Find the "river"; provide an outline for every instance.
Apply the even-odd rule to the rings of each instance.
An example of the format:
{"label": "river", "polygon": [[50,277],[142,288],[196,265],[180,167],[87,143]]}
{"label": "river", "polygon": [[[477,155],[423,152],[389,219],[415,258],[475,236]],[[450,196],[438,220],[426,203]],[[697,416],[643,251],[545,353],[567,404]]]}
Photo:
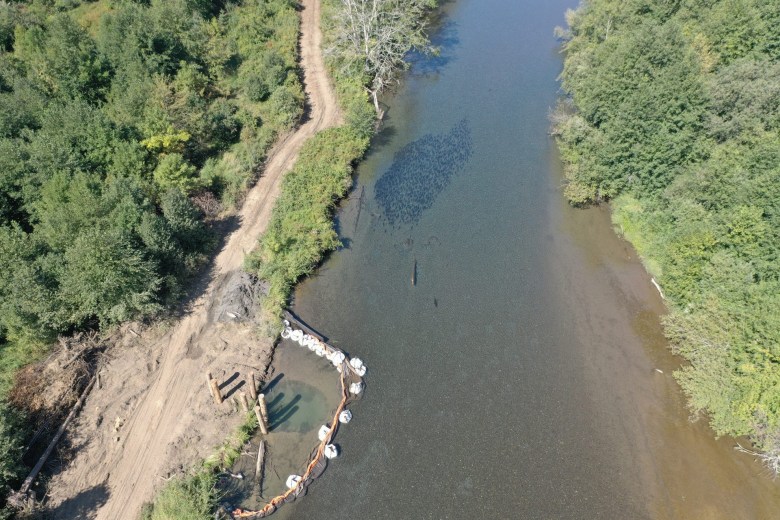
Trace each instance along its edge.
{"label": "river", "polygon": [[607,209],[572,210],[562,199],[560,165],[554,144],[548,136],[548,113],[559,94],[557,78],[563,62],[552,29],[564,23],[563,11],[574,6],[573,0],[461,0],[445,4],[434,35],[442,55],[418,60],[389,104],[388,120],[358,172],[355,189],[339,210],[337,225],[345,245],[295,292],[294,310],[335,344],[366,361],[369,368],[365,398],[353,408],[354,419],[336,438],[343,451],[304,498],[276,513],[282,518],[358,519],[487,518],[558,519],[608,518],[753,519],[778,517],[780,506],[778,487],[750,456],[733,451],[734,439],[715,440],[703,421],[692,423],[671,372],[681,363],[668,350],[660,328],[663,303],[630,246],[613,234]]}

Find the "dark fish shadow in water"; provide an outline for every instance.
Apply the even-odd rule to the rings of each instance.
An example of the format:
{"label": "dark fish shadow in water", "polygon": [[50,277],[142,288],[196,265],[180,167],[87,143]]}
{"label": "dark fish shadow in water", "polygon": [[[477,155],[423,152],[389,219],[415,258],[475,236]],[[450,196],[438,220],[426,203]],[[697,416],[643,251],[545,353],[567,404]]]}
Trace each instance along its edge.
{"label": "dark fish shadow in water", "polygon": [[340,235],[339,241],[340,239],[340,244],[338,248],[337,247],[337,251],[346,250],[350,249],[352,244],[352,239],[341,236]]}
{"label": "dark fish shadow in water", "polygon": [[[398,133],[396,128],[392,123],[392,115],[389,111],[381,122],[380,128],[373,136],[369,147],[364,157],[364,161],[369,158],[375,153],[382,150],[384,146],[391,143],[393,139]],[[357,187],[356,184],[353,189]]]}
{"label": "dark fish shadow in water", "polygon": [[383,224],[395,230],[403,226],[414,227],[425,211],[431,207],[440,193],[450,184],[453,176],[463,170],[472,154],[472,140],[469,120],[463,119],[452,127],[449,132],[441,134],[428,134],[406,145],[396,152],[391,166],[383,173],[374,186],[374,197],[382,212]]}

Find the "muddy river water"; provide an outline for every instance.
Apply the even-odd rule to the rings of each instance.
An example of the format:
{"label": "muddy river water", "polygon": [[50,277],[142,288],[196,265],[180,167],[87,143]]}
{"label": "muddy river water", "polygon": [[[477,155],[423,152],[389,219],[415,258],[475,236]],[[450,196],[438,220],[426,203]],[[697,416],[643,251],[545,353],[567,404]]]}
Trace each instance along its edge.
{"label": "muddy river water", "polygon": [[592,518],[759,519],[780,518],[780,488],[750,456],[733,451],[734,439],[715,440],[703,422],[692,423],[672,374],[679,361],[669,353],[658,321],[664,305],[630,246],[614,235],[606,208],[578,210],[568,207],[560,194],[560,163],[548,133],[548,112],[559,93],[556,79],[563,63],[552,32],[574,0],[459,0],[446,3],[434,36],[441,56],[418,60],[389,106],[386,124],[358,172],[355,189],[338,213],[338,226],[345,245],[296,291],[294,310],[338,346],[365,360],[369,368],[365,398],[353,408],[354,420],[337,435],[343,451],[303,499],[278,511],[277,518],[360,519],[579,519]]}

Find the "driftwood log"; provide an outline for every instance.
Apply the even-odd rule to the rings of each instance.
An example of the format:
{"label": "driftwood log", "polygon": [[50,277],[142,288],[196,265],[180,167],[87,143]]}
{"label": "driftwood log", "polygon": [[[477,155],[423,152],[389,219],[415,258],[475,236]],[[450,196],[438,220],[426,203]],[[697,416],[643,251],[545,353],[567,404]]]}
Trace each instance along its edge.
{"label": "driftwood log", "polygon": [[265,453],[266,449],[265,440],[260,440],[257,457],[256,464],[256,470],[255,477],[258,482],[258,485],[262,496],[263,471],[265,458]]}

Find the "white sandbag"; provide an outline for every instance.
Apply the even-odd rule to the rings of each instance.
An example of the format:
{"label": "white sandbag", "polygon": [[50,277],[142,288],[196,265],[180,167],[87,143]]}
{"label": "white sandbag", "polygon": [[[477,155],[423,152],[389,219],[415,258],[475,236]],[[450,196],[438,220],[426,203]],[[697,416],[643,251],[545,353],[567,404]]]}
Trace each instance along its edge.
{"label": "white sandbag", "polygon": [[302,479],[303,478],[299,475],[298,475],[293,474],[289,475],[286,481],[286,486],[291,489],[292,489],[298,486]]}
{"label": "white sandbag", "polygon": [[320,441],[322,441],[326,439],[326,438],[330,433],[330,428],[326,425],[322,425],[318,433],[318,437]]}
{"label": "white sandbag", "polygon": [[327,444],[325,447],[323,452],[326,458],[331,459],[332,459],[336,458],[339,454],[338,448],[333,444]]}
{"label": "white sandbag", "polygon": [[342,365],[346,357],[344,353],[339,351],[335,351],[332,355],[331,357],[331,361],[333,365],[337,367],[340,371]]}
{"label": "white sandbag", "polygon": [[346,409],[339,414],[339,422],[343,424],[348,424],[352,419],[352,413],[350,410]]}

